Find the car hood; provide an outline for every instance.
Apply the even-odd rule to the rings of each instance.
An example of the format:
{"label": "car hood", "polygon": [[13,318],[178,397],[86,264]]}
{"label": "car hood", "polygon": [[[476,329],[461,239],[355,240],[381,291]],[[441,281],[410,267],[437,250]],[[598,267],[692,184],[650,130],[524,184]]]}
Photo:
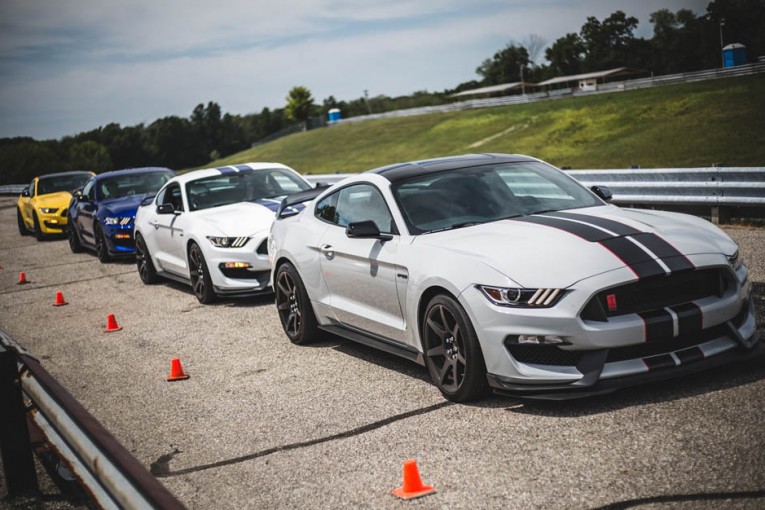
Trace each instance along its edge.
{"label": "car hood", "polygon": [[34,201],[36,207],[59,208],[59,209],[68,207],[69,204],[72,197],[72,194],[66,191],[61,191],[37,196]]}
{"label": "car hood", "polygon": [[130,196],[112,199],[108,199],[101,202],[101,211],[109,216],[126,217],[134,217],[137,209],[142,200],[147,196],[144,194]]}
{"label": "car hood", "polygon": [[275,217],[275,212],[269,204],[250,202],[240,202],[238,203],[207,209],[192,212],[194,220],[204,224],[199,226],[203,229],[205,235],[214,235],[234,237],[250,236],[258,232],[269,229]]}
{"label": "car hood", "polygon": [[583,279],[625,267],[632,269],[649,265],[659,267],[652,260],[660,259],[672,266],[674,261],[680,266],[689,263],[686,258],[696,254],[721,253],[730,256],[736,252],[737,246],[726,234],[712,224],[691,216],[664,212],[622,209],[610,205],[573,211],[578,215],[610,219],[642,233],[636,236],[625,236],[640,239],[643,233],[652,234],[669,244],[674,253],[670,261],[643,249],[631,250],[629,258],[609,248],[609,239],[621,238],[620,242],[631,248],[634,243],[621,235],[604,234],[604,242],[594,242],[560,228],[523,221],[534,217],[511,219],[418,236],[414,241],[416,245],[434,247],[437,251],[446,250],[463,255],[470,260],[481,261],[525,287],[565,288]]}

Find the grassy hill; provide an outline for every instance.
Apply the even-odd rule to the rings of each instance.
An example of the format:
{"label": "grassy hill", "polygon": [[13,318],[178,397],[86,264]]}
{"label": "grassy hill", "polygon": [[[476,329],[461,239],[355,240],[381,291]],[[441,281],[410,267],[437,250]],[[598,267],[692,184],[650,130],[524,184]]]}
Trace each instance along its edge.
{"label": "grassy hill", "polygon": [[358,172],[387,164],[417,159],[475,152],[499,152],[529,154],[556,165],[577,168],[625,168],[635,164],[644,167],[704,167],[719,163],[729,166],[765,166],[765,74],[745,77],[720,79],[640,90],[503,107],[393,119],[374,120],[320,129],[288,136],[214,162],[210,166],[257,161],[275,161],[284,163],[303,173]]}

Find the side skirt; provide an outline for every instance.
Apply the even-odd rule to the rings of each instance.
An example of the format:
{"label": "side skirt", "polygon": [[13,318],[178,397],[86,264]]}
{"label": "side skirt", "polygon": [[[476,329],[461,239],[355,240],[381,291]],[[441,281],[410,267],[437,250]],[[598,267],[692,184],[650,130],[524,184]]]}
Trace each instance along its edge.
{"label": "side skirt", "polygon": [[320,325],[319,328],[327,332],[347,339],[403,358],[424,366],[424,359],[423,354],[413,348],[406,346],[394,341],[365,332],[340,325]]}

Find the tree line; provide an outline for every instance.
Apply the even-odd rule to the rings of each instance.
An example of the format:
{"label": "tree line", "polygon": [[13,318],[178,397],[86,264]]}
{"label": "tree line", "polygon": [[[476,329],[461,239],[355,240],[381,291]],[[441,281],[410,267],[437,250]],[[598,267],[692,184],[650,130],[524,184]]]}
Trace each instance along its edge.
{"label": "tree line", "polygon": [[[0,184],[25,183],[36,175],[60,171],[85,169],[97,172],[144,166],[165,166],[176,170],[203,166],[214,160],[238,152],[297,124],[304,130],[324,124],[329,109],[339,108],[344,118],[408,108],[437,105],[453,101],[450,96],[454,93],[479,87],[520,81],[537,82],[553,77],[623,67],[642,69],[657,75],[670,74],[719,67],[721,63],[721,45],[736,42],[746,45],[751,60],[765,54],[765,0],[712,0],[702,16],[684,8],[674,12],[664,8],[649,15],[654,31],[650,40],[634,36],[639,21],[619,10],[602,20],[589,16],[579,32],[567,33],[549,45],[540,36],[532,35],[522,42],[511,42],[481,63],[475,71],[481,79],[468,81],[441,92],[418,91],[410,95],[392,98],[384,95],[370,97],[366,94],[350,101],[338,100],[330,96],[317,105],[308,89],[299,85],[290,91],[284,108],[264,108],[258,113],[243,115],[223,114],[215,101],[197,105],[188,117],[168,116],[146,125],[124,126],[114,123],[58,140],[39,141],[28,137],[0,138]],[[543,50],[546,63],[541,62]]]}

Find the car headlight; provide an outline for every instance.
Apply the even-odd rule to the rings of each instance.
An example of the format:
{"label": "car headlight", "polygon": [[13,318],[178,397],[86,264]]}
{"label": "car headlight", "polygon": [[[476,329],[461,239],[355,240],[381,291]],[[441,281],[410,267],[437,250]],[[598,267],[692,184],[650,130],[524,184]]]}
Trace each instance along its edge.
{"label": "car headlight", "polygon": [[51,214],[55,213],[58,209],[56,208],[52,208],[42,207],[38,210],[42,213],[47,214]]}
{"label": "car headlight", "polygon": [[731,256],[727,257],[729,263],[736,273],[741,266],[742,262],[739,251],[738,250]]}
{"label": "car headlight", "polygon": [[133,217],[104,217],[104,224],[109,226],[116,225],[120,225],[124,226],[129,224]]}
{"label": "car headlight", "polygon": [[564,293],[563,289],[541,288],[537,289],[515,288],[507,288],[482,285],[477,286],[489,301],[499,306],[529,308],[534,307],[544,308],[554,306]]}
{"label": "car headlight", "polygon": [[250,237],[228,237],[210,236],[206,236],[213,246],[221,248],[238,248],[242,247],[249,241]]}

